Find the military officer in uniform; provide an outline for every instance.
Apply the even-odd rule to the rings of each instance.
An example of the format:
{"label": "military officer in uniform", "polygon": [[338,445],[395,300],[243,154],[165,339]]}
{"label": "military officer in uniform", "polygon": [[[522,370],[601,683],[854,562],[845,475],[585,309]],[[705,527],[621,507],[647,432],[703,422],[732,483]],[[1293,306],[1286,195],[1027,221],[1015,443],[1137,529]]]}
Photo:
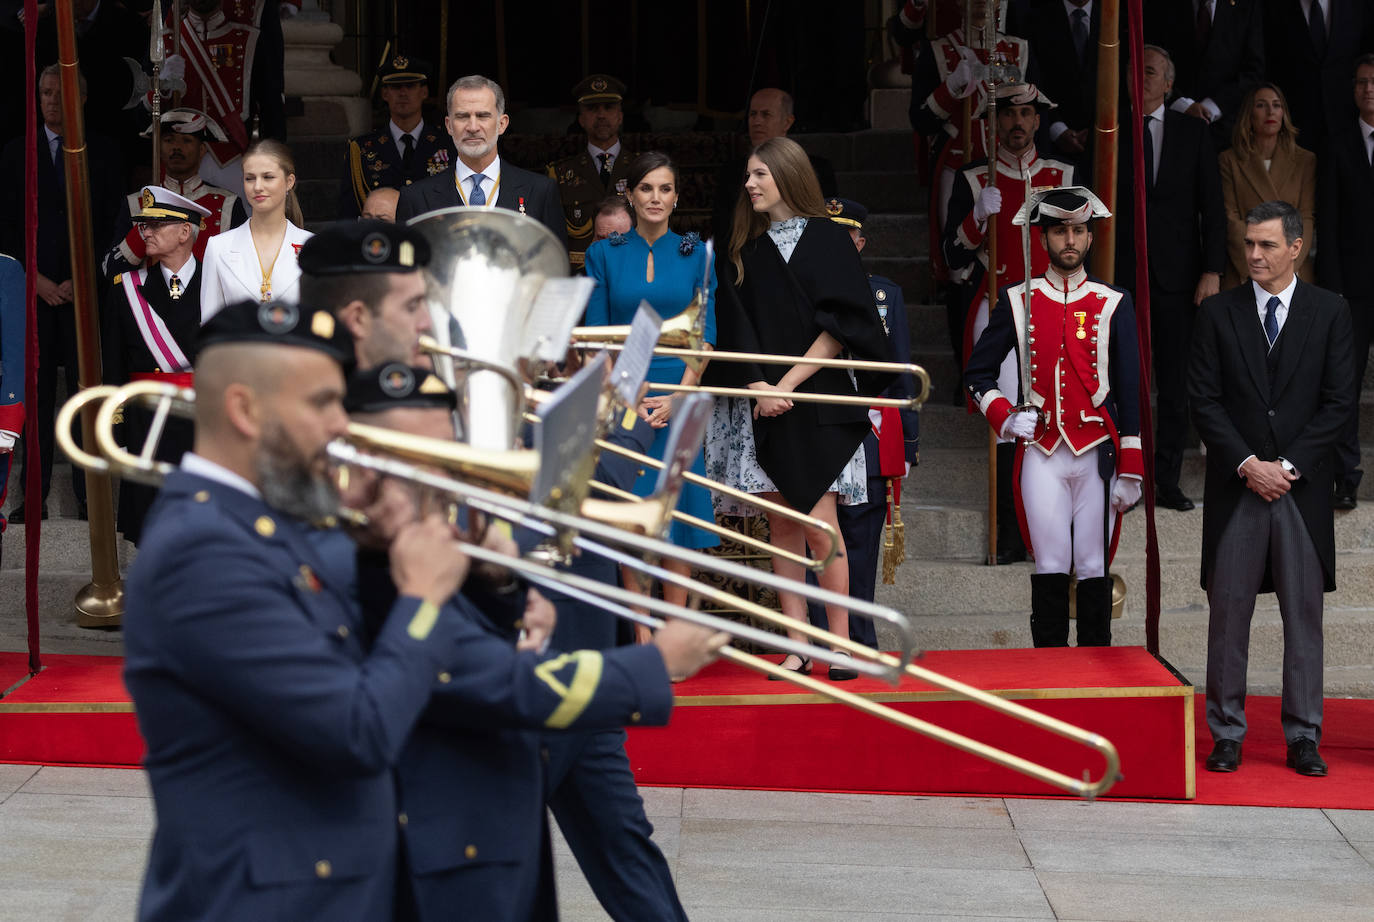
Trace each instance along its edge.
{"label": "military officer in uniform", "polygon": [[[210,216],[207,210],[196,202],[161,186],[148,186],[140,194],[140,206],[133,218],[148,267],[127,270],[114,278],[102,318],[102,380],[108,384],[122,384],[137,380],[158,380],[184,387],[193,387],[194,346],[200,326],[200,274],[195,252],[200,224]],[[153,487],[127,480],[121,484],[117,523],[126,540],[139,544],[144,518],[158,491]],[[191,446],[193,430],[185,419],[169,419],[158,444],[157,459],[176,463]],[[126,443],[136,452],[141,448],[150,417],[146,409],[132,406],[126,410],[124,432]]]}
{"label": "military officer in uniform", "polygon": [[[1035,647],[1068,645],[1070,567],[1077,573],[1077,636],[1079,646],[1111,645],[1111,581],[1108,570],[1122,514],[1140,498],[1143,473],[1138,396],[1139,366],[1135,317],[1130,294],[1087,276],[1085,264],[1092,242],[1091,219],[1111,214],[1087,188],[1072,187],[1033,193],[1015,221],[1036,228],[1048,255],[1049,269],[1031,280],[1028,304],[1024,281],[1003,286],[989,324],[975,346],[963,379],[970,395],[998,435],[1017,438],[1018,513],[1035,556],[1036,573],[1032,576],[1031,631]],[[998,385],[998,371],[1008,354],[1015,355],[1020,382],[1014,402]]]}
{"label": "military officer in uniform", "polygon": [[[243,223],[248,216],[239,193],[205,183],[199,171],[208,143],[227,139],[221,127],[201,111],[183,107],[162,113],[160,137],[162,176],[161,188],[194,202],[205,211],[194,239],[194,255],[197,260],[203,259],[206,244],[210,237]],[[142,191],[128,195],[128,213],[121,215],[120,231],[122,238],[106,257],[104,267],[107,274],[113,275],[142,267],[145,261],[144,240],[139,224],[133,218],[142,207]],[[151,128],[144,135],[151,136]]]}
{"label": "military officer in uniform", "polygon": [[[912,465],[919,463],[919,414],[916,410],[876,409],[869,409],[871,428],[864,441],[869,497],[866,503],[838,506],[837,517],[847,553],[850,596],[872,602],[875,598],[877,568],[886,526],[899,524],[902,483]],[[868,274],[876,308],[887,332],[894,362],[911,362],[911,340],[902,289],[892,280]],[[864,205],[844,198],[831,198],[825,203],[829,219],[847,230],[860,253],[868,242],[862,230],[869,213]],[[878,644],[872,619],[851,617],[850,638],[875,648]],[[912,375],[899,375],[879,396],[902,398],[914,397],[917,392]],[[829,629],[823,605],[808,601],[808,617],[815,626]],[[900,554],[900,548],[894,543],[892,552]],[[814,583],[814,576],[808,572],[808,582]]]}
{"label": "military officer in uniform", "polygon": [[[4,502],[13,454],[13,450],[22,431],[25,419],[24,399],[26,343],[25,279],[22,264],[10,256],[0,254],[0,505]],[[7,526],[4,516],[0,513],[0,537]]]}
{"label": "military officer in uniform", "polygon": [[594,240],[594,222],[600,202],[608,195],[624,195],[633,153],[623,152],[620,134],[623,122],[622,102],[626,88],[622,82],[609,75],[593,73],[572,88],[578,109],[578,123],[586,134],[586,148],[576,154],[549,164],[546,173],[558,183],[560,199],[566,217],[570,262],[575,271],[583,265],[585,250]]}
{"label": "military officer in uniform", "polygon": [[455,152],[452,139],[441,123],[423,119],[423,104],[429,95],[429,73],[424,62],[399,53],[388,60],[379,74],[380,94],[389,112],[388,125],[348,140],[344,175],[340,185],[339,218],[359,217],[371,191],[381,188],[399,189],[414,182],[452,169]]}

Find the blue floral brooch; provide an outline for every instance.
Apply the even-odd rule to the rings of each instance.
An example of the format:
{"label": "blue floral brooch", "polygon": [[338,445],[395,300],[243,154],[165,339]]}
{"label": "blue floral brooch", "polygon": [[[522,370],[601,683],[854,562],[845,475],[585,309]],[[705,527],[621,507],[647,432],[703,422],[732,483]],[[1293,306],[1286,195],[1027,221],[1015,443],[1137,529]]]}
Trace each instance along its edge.
{"label": "blue floral brooch", "polygon": [[679,251],[683,256],[692,254],[697,246],[701,241],[699,234],[695,232],[689,232],[683,236],[679,246]]}
{"label": "blue floral brooch", "polygon": [[609,245],[614,247],[623,245],[628,242],[628,238],[623,234],[617,231],[614,231],[609,234],[607,238]]}

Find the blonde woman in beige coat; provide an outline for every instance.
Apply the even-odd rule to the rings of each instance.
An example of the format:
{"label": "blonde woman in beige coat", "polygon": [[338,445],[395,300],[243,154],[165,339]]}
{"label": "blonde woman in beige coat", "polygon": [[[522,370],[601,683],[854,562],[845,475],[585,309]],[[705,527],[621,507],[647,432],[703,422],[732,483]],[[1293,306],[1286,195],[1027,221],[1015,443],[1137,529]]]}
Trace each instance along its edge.
{"label": "blonde woman in beige coat", "polygon": [[1314,282],[1316,171],[1316,155],[1296,145],[1297,131],[1290,120],[1285,98],[1276,85],[1265,83],[1255,87],[1245,97],[1233,135],[1233,147],[1220,155],[1219,163],[1228,224],[1228,264],[1222,285],[1223,289],[1236,286],[1249,277],[1244,247],[1245,216],[1254,207],[1266,201],[1282,200],[1297,208],[1303,219],[1303,244],[1297,267],[1298,276],[1305,282]]}

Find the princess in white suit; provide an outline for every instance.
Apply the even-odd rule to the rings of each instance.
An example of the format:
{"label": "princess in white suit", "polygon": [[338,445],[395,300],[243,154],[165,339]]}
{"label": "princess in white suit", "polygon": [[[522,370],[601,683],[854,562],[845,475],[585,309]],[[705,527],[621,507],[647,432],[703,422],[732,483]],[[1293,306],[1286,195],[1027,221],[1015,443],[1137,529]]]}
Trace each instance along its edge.
{"label": "princess in white suit", "polygon": [[287,146],[278,141],[267,139],[253,143],[243,155],[243,192],[253,211],[248,222],[209,239],[205,252],[201,292],[202,324],[228,304],[249,300],[295,304],[299,299],[299,269],[296,258],[302,245],[312,235],[299,226],[303,221],[294,190],[296,179],[293,159]]}

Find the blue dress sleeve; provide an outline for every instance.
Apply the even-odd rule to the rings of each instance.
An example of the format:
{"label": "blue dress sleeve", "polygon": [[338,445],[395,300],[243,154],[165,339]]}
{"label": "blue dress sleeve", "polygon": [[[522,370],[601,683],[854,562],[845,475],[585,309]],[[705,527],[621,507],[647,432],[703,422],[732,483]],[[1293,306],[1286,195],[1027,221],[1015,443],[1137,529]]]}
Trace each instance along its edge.
{"label": "blue dress sleeve", "polygon": [[605,326],[611,324],[608,286],[608,269],[606,259],[608,247],[605,241],[597,241],[587,249],[584,263],[586,275],[596,283],[587,305],[583,323],[588,326]]}

